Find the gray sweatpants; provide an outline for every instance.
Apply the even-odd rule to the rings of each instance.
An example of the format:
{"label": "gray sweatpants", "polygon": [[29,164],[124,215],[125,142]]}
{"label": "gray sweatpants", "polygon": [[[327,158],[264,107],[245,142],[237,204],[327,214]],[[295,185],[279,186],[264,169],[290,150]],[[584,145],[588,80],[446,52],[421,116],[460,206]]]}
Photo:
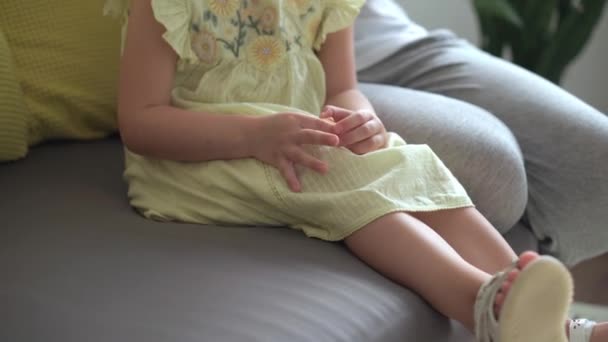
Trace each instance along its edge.
{"label": "gray sweatpants", "polygon": [[[378,64],[358,73],[361,88],[371,100],[388,129],[398,133],[408,142],[429,144],[465,187],[481,212],[504,234],[516,224],[528,226],[540,241],[541,251],[556,256],[568,265],[608,252],[608,117],[557,86],[519,67],[485,53],[447,31],[434,31],[426,38],[410,45]],[[400,88],[375,85],[369,83],[394,85]]]}

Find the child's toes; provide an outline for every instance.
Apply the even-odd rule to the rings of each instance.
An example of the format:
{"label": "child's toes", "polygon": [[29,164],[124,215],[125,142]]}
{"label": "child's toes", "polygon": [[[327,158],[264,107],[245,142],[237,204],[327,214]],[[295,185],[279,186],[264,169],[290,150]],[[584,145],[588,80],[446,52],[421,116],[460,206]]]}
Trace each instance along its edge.
{"label": "child's toes", "polygon": [[539,257],[538,253],[530,251],[526,251],[519,256],[518,267],[520,270],[525,268],[529,264],[535,260],[539,258]]}
{"label": "child's toes", "polygon": [[505,294],[501,292],[500,292],[496,294],[494,306],[494,314],[497,319],[505,299]]}
{"label": "child's toes", "polygon": [[518,263],[518,269],[513,270],[509,272],[507,278],[501,286],[501,291],[496,295],[495,300],[494,310],[496,317],[498,317],[505,299],[509,292],[513,283],[516,282],[521,270],[528,266],[532,262],[540,256],[534,252],[525,252],[520,255]]}

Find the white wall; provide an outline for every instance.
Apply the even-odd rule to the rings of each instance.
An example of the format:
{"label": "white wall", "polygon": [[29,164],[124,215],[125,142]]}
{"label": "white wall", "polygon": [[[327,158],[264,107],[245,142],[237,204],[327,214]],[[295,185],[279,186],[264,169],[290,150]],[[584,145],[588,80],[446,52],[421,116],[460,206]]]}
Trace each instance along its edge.
{"label": "white wall", "polygon": [[[562,86],[595,107],[608,114],[608,9],[606,9],[603,18],[594,35],[579,58],[572,64],[562,82]],[[477,43],[479,37],[475,15],[471,7],[471,0],[398,0],[406,9],[411,18],[428,28],[448,28],[471,41]],[[543,0],[530,0],[534,2]]]}

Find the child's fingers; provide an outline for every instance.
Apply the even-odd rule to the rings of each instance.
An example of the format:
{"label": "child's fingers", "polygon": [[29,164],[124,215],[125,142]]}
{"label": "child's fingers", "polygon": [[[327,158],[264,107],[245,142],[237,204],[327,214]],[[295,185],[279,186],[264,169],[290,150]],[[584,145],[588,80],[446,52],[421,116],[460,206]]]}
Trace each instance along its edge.
{"label": "child's fingers", "polygon": [[307,153],[304,149],[299,148],[295,149],[287,156],[293,163],[298,164],[313,170],[319,173],[326,173],[328,169],[328,165],[324,162]]}
{"label": "child's fingers", "polygon": [[300,115],[300,127],[306,129],[310,129],[329,133],[333,133],[333,128],[335,124],[326,120],[319,118],[311,116],[305,115]]}
{"label": "child's fingers", "polygon": [[379,122],[374,120],[370,120],[362,124],[347,132],[340,136],[340,144],[343,146],[349,146],[366,140],[381,132],[383,128]]}
{"label": "child's fingers", "polygon": [[295,140],[296,143],[300,145],[308,144],[309,145],[316,145],[337,146],[340,140],[338,136],[334,134],[324,132],[310,129],[304,129],[297,133]]}
{"label": "child's fingers", "polygon": [[294,192],[301,192],[301,185],[298,178],[295,170],[294,163],[287,159],[280,159],[279,162],[278,169],[282,176],[286,181],[289,188]]}
{"label": "child's fingers", "polygon": [[382,147],[385,142],[385,138],[381,134],[377,134],[367,139],[352,145],[348,147],[353,153],[361,155],[365,154],[369,152],[374,151]]}
{"label": "child's fingers", "polygon": [[328,105],[327,106],[326,105],[321,113],[321,114],[326,116],[322,116],[325,118],[332,117],[335,122],[339,122],[353,114],[354,112],[350,110],[334,106]]}
{"label": "child's fingers", "polygon": [[351,115],[343,120],[337,122],[334,128],[334,132],[337,134],[341,134],[349,131],[353,129],[366,123],[374,118],[374,115],[370,112],[362,111],[360,112],[355,112]]}
{"label": "child's fingers", "polygon": [[319,117],[323,119],[332,118],[332,113],[331,109],[327,108],[327,105],[321,112],[319,116]]}

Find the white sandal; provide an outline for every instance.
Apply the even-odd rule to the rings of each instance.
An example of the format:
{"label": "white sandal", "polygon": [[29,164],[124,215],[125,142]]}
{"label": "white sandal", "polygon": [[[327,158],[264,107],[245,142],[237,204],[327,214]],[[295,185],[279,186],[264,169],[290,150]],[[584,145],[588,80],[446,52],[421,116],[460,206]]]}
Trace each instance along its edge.
{"label": "white sandal", "polygon": [[517,262],[505,270],[496,274],[479,289],[475,305],[475,336],[477,342],[568,342],[564,327],[573,292],[573,283],[569,272],[561,263],[552,257],[542,256],[520,271],[517,278],[513,283],[506,297],[500,313],[500,318],[497,322],[494,313],[495,297],[511,270],[516,268]]}
{"label": "white sandal", "polygon": [[596,324],[596,322],[585,319],[574,319],[570,321],[569,330],[570,342],[589,342],[590,340],[593,329]]}

